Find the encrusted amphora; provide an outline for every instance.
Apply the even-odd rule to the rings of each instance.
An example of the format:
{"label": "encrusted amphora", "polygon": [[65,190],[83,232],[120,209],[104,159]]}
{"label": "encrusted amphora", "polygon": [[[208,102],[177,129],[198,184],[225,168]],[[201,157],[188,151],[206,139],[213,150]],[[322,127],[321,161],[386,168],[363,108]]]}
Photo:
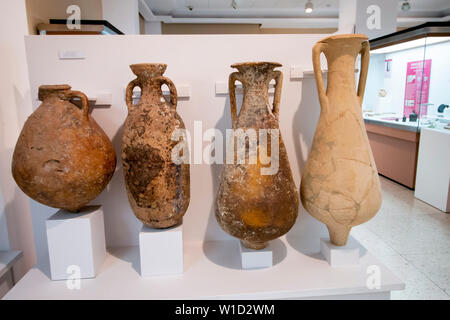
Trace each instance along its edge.
{"label": "encrusted amphora", "polygon": [[[125,181],[129,202],[136,217],[149,227],[158,228],[167,228],[179,224],[188,207],[190,199],[190,174],[189,163],[176,161],[172,156],[173,148],[186,137],[182,134],[179,140],[171,138],[174,131],[185,129],[185,125],[176,110],[177,104],[177,93],[176,88],[172,81],[163,75],[167,64],[136,64],[129,66],[137,78],[131,81],[126,90],[126,101],[128,108],[128,115],[124,125],[122,141],[122,158]],[[141,96],[139,102],[134,106],[132,95],[135,86],[141,87]],[[163,96],[161,85],[168,85],[170,92],[170,101]],[[175,159],[181,160],[189,157],[187,147]]]}
{"label": "encrusted amphora", "polygon": [[[116,162],[115,152],[109,138],[89,113],[89,103],[86,95],[78,91],[72,91],[70,85],[41,85],[39,89],[38,97],[42,103],[31,115],[25,123],[16,144],[12,161],[12,174],[17,184],[28,196],[45,205],[70,211],[76,212],[98,196],[107,185],[114,173]],[[74,104],[74,98],[81,100],[81,108]]]}
{"label": "encrusted amphora", "polygon": [[[227,160],[221,175],[221,180],[215,204],[215,216],[221,228],[234,237],[239,238],[244,246],[253,249],[262,249],[266,247],[268,242],[279,237],[288,232],[295,222],[298,214],[299,198],[293,178],[284,144],[279,129],[279,108],[282,84],[282,72],[273,69],[282,65],[278,63],[264,62],[236,63],[232,68],[237,68],[239,72],[233,72],[229,78],[229,89],[232,124],[235,133],[240,132],[245,140],[241,140],[245,157],[245,162],[239,160],[239,143],[234,143],[234,137],[229,142],[235,144],[227,149],[234,151],[231,161]],[[241,81],[244,91],[244,95],[242,105],[238,115],[237,112],[235,86],[235,81]],[[271,79],[275,79],[275,92],[273,105],[270,105],[268,91]],[[251,136],[250,128],[254,130],[257,141],[245,137],[246,132]],[[265,140],[261,138],[261,133]]]}
{"label": "encrusted amphora", "polygon": [[[309,213],[327,226],[332,244],[340,246],[346,245],[350,229],[369,220],[377,213],[381,205],[381,192],[378,174],[368,139],[362,115],[362,105],[369,63],[369,43],[365,35],[358,34],[330,36],[319,41],[313,48],[313,64],[321,108],[320,116],[316,129],[311,150],[306,165],[301,182],[300,192],[302,204]],[[327,88],[325,92],[320,63],[320,55],[323,51],[328,63],[328,71]],[[356,90],[355,67],[356,57],[361,53],[361,69],[358,88]]]}

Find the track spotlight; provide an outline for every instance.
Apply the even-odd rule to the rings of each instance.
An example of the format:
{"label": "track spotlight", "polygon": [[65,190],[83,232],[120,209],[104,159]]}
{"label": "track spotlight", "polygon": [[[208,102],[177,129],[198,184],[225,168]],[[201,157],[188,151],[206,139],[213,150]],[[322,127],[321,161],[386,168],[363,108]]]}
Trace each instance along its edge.
{"label": "track spotlight", "polygon": [[306,4],[305,5],[305,12],[307,13],[311,13],[313,10],[313,4],[311,0],[308,0]]}

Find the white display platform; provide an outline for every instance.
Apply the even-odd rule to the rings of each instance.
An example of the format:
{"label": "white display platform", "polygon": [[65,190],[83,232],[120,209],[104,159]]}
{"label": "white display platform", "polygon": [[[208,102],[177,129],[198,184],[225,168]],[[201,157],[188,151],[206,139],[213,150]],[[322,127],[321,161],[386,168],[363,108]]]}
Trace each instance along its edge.
{"label": "white display platform", "polygon": [[15,278],[14,267],[17,262],[23,255],[22,251],[8,250],[0,250],[0,297],[3,297],[15,284],[16,280]]}
{"label": "white display platform", "polygon": [[[111,248],[98,276],[94,279],[82,279],[79,290],[69,290],[64,282],[51,281],[46,274],[45,268],[33,267],[4,298],[9,299],[315,299],[319,298],[334,299],[350,298],[377,299],[389,299],[391,290],[404,290],[404,283],[369,253],[362,248],[359,266],[348,268],[333,268],[320,256],[319,238],[283,238],[272,241],[275,265],[271,268],[252,270],[241,270],[237,241],[185,242],[185,266],[183,275],[142,278],[137,270],[139,263],[139,247]],[[366,285],[369,275],[366,270],[374,265],[378,266],[382,275],[379,289],[368,289]]]}
{"label": "white display platform", "polygon": [[244,247],[241,241],[239,241],[239,247],[241,258],[241,263],[242,269],[254,269],[267,268],[272,266],[273,262],[273,258],[272,247],[271,243],[268,244],[266,248],[259,250],[255,250]]}
{"label": "white display platform", "polygon": [[435,207],[444,212],[450,212],[450,134],[450,130],[442,129],[421,128],[421,134],[419,148],[417,169],[415,191],[415,197]]}
{"label": "white display platform", "polygon": [[166,229],[154,229],[143,225],[140,234],[139,232],[140,254],[140,272],[143,277],[166,275],[183,274],[183,225],[182,224]]}
{"label": "white display platform", "polygon": [[101,206],[91,206],[83,208],[80,213],[72,213],[64,210],[60,210],[46,221],[46,227],[51,276],[52,280],[62,280],[75,277],[84,278],[92,278],[96,276],[106,256],[105,234],[103,212]]}
{"label": "white display platform", "polygon": [[321,238],[320,243],[321,253],[328,262],[332,267],[354,266],[359,264],[360,252],[360,246],[358,242],[354,238],[350,236],[347,241],[347,244],[344,246],[337,246],[332,244],[329,239]]}
{"label": "white display platform", "polygon": [[9,250],[5,251],[1,250],[0,253],[0,280],[7,272],[12,272],[12,278],[13,282],[15,281],[14,276],[14,272],[13,274],[12,269],[14,265],[23,255],[22,251]]}

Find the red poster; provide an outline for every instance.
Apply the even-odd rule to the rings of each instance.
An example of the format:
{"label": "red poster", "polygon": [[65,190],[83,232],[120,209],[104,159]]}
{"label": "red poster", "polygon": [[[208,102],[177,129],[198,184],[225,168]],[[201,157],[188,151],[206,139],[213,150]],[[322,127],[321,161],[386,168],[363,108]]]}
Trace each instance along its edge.
{"label": "red poster", "polygon": [[408,62],[407,66],[405,91],[404,106],[404,116],[408,117],[413,111],[421,116],[426,115],[427,113],[427,106],[429,95],[429,88],[431,69],[431,59],[426,59],[428,60],[420,61]]}

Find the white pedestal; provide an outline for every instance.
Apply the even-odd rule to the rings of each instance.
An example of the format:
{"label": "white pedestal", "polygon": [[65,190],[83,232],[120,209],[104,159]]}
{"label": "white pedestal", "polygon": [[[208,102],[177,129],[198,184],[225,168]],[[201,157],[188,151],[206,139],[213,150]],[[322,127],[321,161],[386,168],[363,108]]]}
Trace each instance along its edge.
{"label": "white pedestal", "polygon": [[450,165],[450,130],[440,129],[421,128],[421,131],[417,167],[415,191],[415,197],[435,207],[444,212],[450,212]]}
{"label": "white pedestal", "polygon": [[51,275],[51,280],[61,280],[71,278],[92,278],[96,276],[106,256],[106,250],[103,211],[101,206],[90,206],[83,209],[78,213],[72,213],[64,210],[60,210],[46,221],[47,236]]}
{"label": "white pedestal", "polygon": [[321,237],[320,247],[321,253],[326,259],[332,267],[347,266],[352,266],[359,265],[360,253],[360,248],[358,242],[350,236],[345,246],[338,246],[334,245],[327,239]]}
{"label": "white pedestal", "polygon": [[167,229],[154,229],[143,225],[139,236],[140,254],[141,276],[146,277],[165,275],[183,274],[183,224],[178,225]]}
{"label": "white pedestal", "polygon": [[273,260],[272,247],[270,243],[268,244],[266,248],[259,250],[255,250],[247,248],[242,245],[241,241],[239,241],[240,250],[241,258],[241,263],[242,269],[257,269],[271,267],[273,264]]}

